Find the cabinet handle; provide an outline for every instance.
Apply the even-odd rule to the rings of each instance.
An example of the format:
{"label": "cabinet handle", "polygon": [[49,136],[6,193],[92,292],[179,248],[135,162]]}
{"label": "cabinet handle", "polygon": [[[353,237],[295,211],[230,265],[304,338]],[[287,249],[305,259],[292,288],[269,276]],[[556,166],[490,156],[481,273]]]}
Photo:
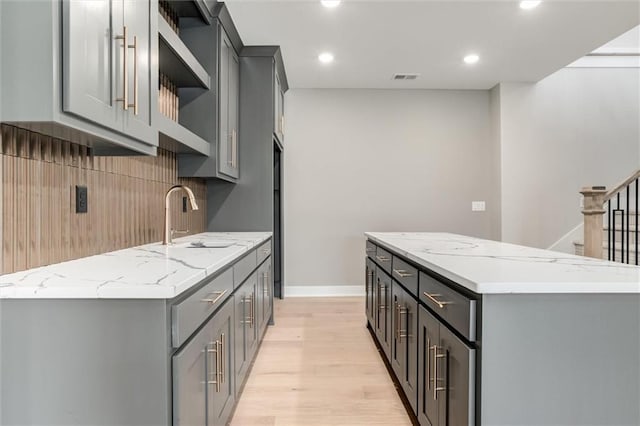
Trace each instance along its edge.
{"label": "cabinet handle", "polygon": [[377,259],[381,262],[385,262],[390,261],[390,258],[385,256],[376,256]]}
{"label": "cabinet handle", "polygon": [[255,319],[254,310],[255,312],[255,293],[252,293],[250,296],[250,328],[253,328]]}
{"label": "cabinet handle", "polygon": [[366,250],[366,252],[375,252],[376,250],[375,248],[367,247]]}
{"label": "cabinet handle", "polygon": [[427,361],[427,377],[428,389],[431,389],[431,380],[432,382],[431,373],[431,354],[432,348],[430,338],[427,338],[427,357],[426,355]]}
{"label": "cabinet handle", "polygon": [[404,314],[405,318],[405,324],[408,324],[408,308],[404,307],[399,304],[398,305],[398,340],[402,343],[402,339],[407,337],[408,335],[407,328],[407,330],[403,330],[401,326],[402,324],[402,317]]}
{"label": "cabinet handle", "polygon": [[264,289],[263,291],[264,295],[268,297],[269,295],[269,272],[265,272],[263,276],[263,285]]}
{"label": "cabinet handle", "polygon": [[128,74],[127,59],[128,55],[127,44],[127,27],[123,26],[123,35],[117,35],[113,38],[116,40],[123,40],[124,55],[123,56],[123,76],[124,80],[123,85],[123,96],[120,98],[116,98],[116,102],[123,102],[123,108],[126,112],[129,108],[128,97]]}
{"label": "cabinet handle", "polygon": [[133,97],[134,95],[134,100],[133,104],[128,104],[128,107],[133,107],[134,111],[134,115],[138,115],[138,69],[137,46],[137,36],[133,36],[133,45],[128,45],[128,49],[129,48],[133,49],[134,55],[134,92]]}
{"label": "cabinet handle", "polygon": [[396,330],[395,328],[396,336],[396,340],[400,339],[399,338],[400,332],[400,313],[399,315],[400,310],[399,307],[400,307],[399,303],[398,303],[394,301],[394,319],[396,323]]}
{"label": "cabinet handle", "polygon": [[263,252],[263,254],[268,255],[270,254],[270,249],[268,248],[266,248],[262,250]]}
{"label": "cabinet handle", "polygon": [[[216,357],[215,370],[214,374],[215,380],[207,380],[207,385],[215,385],[216,389],[216,392],[220,392],[220,382],[219,355],[220,351],[219,350],[219,342],[217,339],[215,342],[211,342],[207,347],[206,352],[209,354],[215,354]],[[215,349],[208,348],[214,345]],[[207,376],[209,373],[207,370]],[[213,363],[210,364],[213,365]]]}
{"label": "cabinet handle", "polygon": [[253,302],[252,301],[252,295],[249,297],[243,297],[243,303],[246,305],[248,302],[250,311],[248,318],[246,315],[244,318],[243,324],[249,324],[251,328],[252,326],[252,312],[251,314]]}
{"label": "cabinet handle", "polygon": [[440,296],[440,294],[430,294],[426,292],[423,292],[424,296],[425,296],[438,305],[441,309],[445,307],[445,306],[450,304],[453,302],[440,301],[435,298],[436,297]]}
{"label": "cabinet handle", "polygon": [[444,387],[438,387],[438,381],[443,379],[438,379],[437,374],[438,359],[445,358],[446,354],[438,354],[438,345],[433,345],[432,347],[434,355],[433,360],[434,370],[433,381],[434,385],[433,392],[433,399],[437,401],[437,393],[446,390],[446,386]]}
{"label": "cabinet handle", "polygon": [[225,291],[220,291],[211,293],[207,296],[216,295],[218,295],[213,299],[209,298],[201,299],[202,302],[204,302],[208,303],[212,305],[216,304],[222,297],[226,294],[227,290],[223,290]]}
{"label": "cabinet handle", "polygon": [[400,276],[402,278],[411,277],[414,275],[410,273],[409,272],[408,274],[406,270],[397,269],[393,269],[393,272]]}
{"label": "cabinet handle", "polygon": [[235,129],[233,129],[232,132],[231,140],[232,144],[232,166],[233,168],[237,168],[237,133]]}
{"label": "cabinet handle", "polygon": [[382,295],[383,290],[385,294],[385,303],[386,301],[386,290],[387,286],[379,284],[379,299],[378,310],[386,310],[387,308],[386,302],[385,304],[380,304],[380,302]]}
{"label": "cabinet handle", "polygon": [[225,365],[226,361],[226,352],[225,335],[223,332],[221,335],[221,346],[220,344],[221,350],[221,358],[220,379],[221,383],[225,383],[226,367]]}

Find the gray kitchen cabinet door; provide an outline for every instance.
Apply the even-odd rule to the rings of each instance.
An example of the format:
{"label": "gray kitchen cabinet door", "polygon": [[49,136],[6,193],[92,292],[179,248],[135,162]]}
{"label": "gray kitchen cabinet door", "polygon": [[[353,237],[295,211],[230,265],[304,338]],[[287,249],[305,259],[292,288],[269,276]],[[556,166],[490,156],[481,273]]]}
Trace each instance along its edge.
{"label": "gray kitchen cabinet door", "polygon": [[250,321],[249,312],[249,305],[250,301],[249,294],[245,291],[248,289],[244,286],[237,290],[234,296],[234,352],[235,393],[237,398],[247,369],[247,358],[246,345],[248,322]]}
{"label": "gray kitchen cabinet door", "polygon": [[123,0],[97,0],[89,2],[82,0],[67,0],[62,3],[63,49],[63,110],[101,125],[119,131],[123,128],[122,102],[117,102],[115,98],[122,95],[124,88],[123,57],[127,50],[122,40],[117,39],[123,28]]}
{"label": "gray kitchen cabinet door", "polygon": [[258,288],[258,298],[259,302],[258,305],[259,311],[258,316],[260,320],[259,329],[261,333],[265,328],[271,316],[272,298],[272,283],[271,260],[269,257],[260,267],[258,271],[258,279],[259,283]]}
{"label": "gray kitchen cabinet door", "polygon": [[229,62],[229,85],[228,116],[229,122],[228,127],[231,133],[230,145],[231,155],[231,163],[228,175],[235,178],[239,178],[239,166],[240,162],[239,153],[239,109],[240,87],[240,70],[239,59],[232,47],[229,51],[230,55]]}
{"label": "gray kitchen cabinet door", "polygon": [[249,305],[250,310],[249,314],[251,318],[247,326],[246,340],[247,348],[247,353],[248,363],[250,363],[257,349],[258,339],[258,327],[259,322],[257,312],[258,314],[258,283],[257,272],[255,272],[246,280],[248,281],[244,284],[248,286],[247,292],[251,301]]}
{"label": "gray kitchen cabinet door", "polygon": [[365,279],[366,301],[366,309],[367,319],[372,328],[376,327],[375,326],[375,321],[376,299],[374,296],[376,294],[375,289],[375,266],[373,262],[367,257],[365,267]]}
{"label": "gray kitchen cabinet door", "polygon": [[225,425],[235,402],[233,364],[234,348],[233,340],[234,304],[229,300],[215,315],[211,323],[211,333],[214,342],[217,342],[217,348],[216,359],[219,375],[220,386],[210,386],[207,398],[207,425]]}
{"label": "gray kitchen cabinet door", "polygon": [[[122,51],[127,54],[127,96],[129,105],[124,113],[124,121],[123,130],[126,134],[142,140],[149,140],[154,130],[151,126],[151,76],[150,72],[151,54],[150,25],[150,0],[124,0],[124,25],[127,29],[127,49]],[[120,31],[117,27],[115,31]]]}
{"label": "gray kitchen cabinet door", "polygon": [[237,291],[234,297],[235,303],[235,323],[234,327],[235,337],[235,392],[237,397],[244,381],[247,371],[257,347],[256,303],[257,274],[253,273]]}
{"label": "gray kitchen cabinet door", "polygon": [[417,414],[418,375],[418,363],[417,359],[418,355],[418,302],[407,292],[403,290],[403,306],[401,326],[400,332],[402,336],[402,340],[405,358],[404,359],[403,373],[400,379],[401,385],[414,413]]}
{"label": "gray kitchen cabinet door", "polygon": [[468,347],[449,330],[445,326],[441,326],[438,353],[444,355],[442,359],[442,376],[437,377],[445,380],[442,385],[443,391],[437,396],[446,402],[444,413],[440,413],[439,417],[442,425],[475,425],[475,399],[474,386],[469,382],[475,375],[475,350]]}
{"label": "gray kitchen cabinet door", "polygon": [[[443,425],[446,423],[440,423],[440,415],[444,415],[444,401],[445,395],[435,389],[444,386],[443,366],[442,358],[435,358],[439,353],[434,353],[434,349],[437,348],[440,340],[440,325],[437,319],[432,315],[423,307],[418,307],[418,420],[421,426],[430,426]],[[438,368],[434,368],[437,360]],[[442,410],[439,409],[443,406]]]}
{"label": "gray kitchen cabinet door", "polygon": [[275,86],[274,95],[274,132],[280,141],[283,142],[284,134],[284,92],[283,92],[279,74],[276,69],[276,71],[274,76],[275,80],[274,88]]}
{"label": "gray kitchen cabinet door", "polygon": [[391,278],[385,271],[380,268],[376,268],[376,279],[378,298],[378,305],[377,307],[378,315],[376,323],[376,333],[379,343],[382,347],[387,359],[390,359],[391,353],[391,312],[392,308],[391,291]]}
{"label": "gray kitchen cabinet door", "polygon": [[390,338],[391,344],[391,353],[390,360],[392,368],[397,378],[400,380],[402,379],[405,362],[405,352],[401,334],[402,324],[402,316],[404,303],[403,292],[399,284],[392,280],[391,287],[391,334]]}
{"label": "gray kitchen cabinet door", "polygon": [[215,362],[212,362],[209,351],[214,349],[209,330],[205,327],[185,346],[173,356],[172,362],[173,366],[173,425],[181,426],[206,425],[207,408],[206,403],[207,387],[212,385],[208,383],[214,375]]}
{"label": "gray kitchen cabinet door", "polygon": [[229,114],[230,116],[229,104],[231,89],[231,67],[233,47],[230,40],[223,29],[220,28],[219,74],[219,118],[218,141],[218,168],[220,172],[232,177],[234,174],[232,151],[232,129],[230,126]]}

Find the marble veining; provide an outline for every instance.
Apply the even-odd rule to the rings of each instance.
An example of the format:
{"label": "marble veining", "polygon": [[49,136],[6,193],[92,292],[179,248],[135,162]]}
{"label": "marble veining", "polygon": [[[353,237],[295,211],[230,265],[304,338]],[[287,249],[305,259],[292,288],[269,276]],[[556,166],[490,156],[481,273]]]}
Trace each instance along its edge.
{"label": "marble veining", "polygon": [[640,267],[505,243],[446,233],[404,233],[400,232],[386,233],[369,232],[364,235],[382,246],[394,251],[427,268],[477,293],[488,294],[499,293],[640,293]]}
{"label": "marble veining", "polygon": [[[216,273],[243,255],[271,237],[271,233],[204,233],[176,239],[174,245],[166,246],[156,243],[131,248],[0,276],[0,298],[85,298],[93,299],[98,298],[169,299],[175,297],[207,277]],[[190,247],[189,243],[207,240],[226,241],[234,242],[231,246],[223,248],[200,248]]]}

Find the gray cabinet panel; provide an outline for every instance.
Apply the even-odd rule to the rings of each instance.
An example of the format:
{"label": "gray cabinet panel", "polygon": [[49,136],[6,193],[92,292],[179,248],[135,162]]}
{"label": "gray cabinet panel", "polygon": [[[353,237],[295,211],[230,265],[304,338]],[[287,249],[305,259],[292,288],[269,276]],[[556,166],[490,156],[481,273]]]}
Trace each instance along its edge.
{"label": "gray cabinet panel", "polygon": [[418,419],[421,425],[433,426],[441,424],[439,418],[439,407],[444,399],[440,395],[440,403],[438,400],[439,395],[435,388],[436,385],[442,385],[442,381],[438,382],[437,378],[442,379],[442,362],[438,364],[439,369],[436,375],[435,362],[436,360],[433,355],[433,347],[438,345],[440,337],[440,328],[438,320],[423,307],[419,307],[418,321]]}
{"label": "gray cabinet panel", "polygon": [[475,375],[475,350],[468,347],[445,327],[441,325],[439,349],[445,357],[442,364],[445,381],[444,387],[446,391],[439,395],[446,401],[446,423],[440,424],[461,425],[475,425],[475,387],[471,380]]}
{"label": "gray cabinet panel", "polygon": [[403,371],[405,363],[405,350],[402,340],[401,333],[403,309],[404,303],[403,292],[399,284],[392,280],[391,289],[391,334],[390,338],[391,344],[391,353],[390,360],[392,368],[397,378],[401,379],[403,376]]}
{"label": "gray cabinet panel", "polygon": [[217,359],[219,374],[218,378],[220,382],[220,386],[210,386],[207,398],[207,425],[224,425],[232,409],[235,402],[233,364],[234,349],[233,338],[234,304],[231,301],[223,306],[220,311],[215,314],[214,318],[211,322],[212,335],[214,340],[218,345],[216,355],[220,359]]}
{"label": "gray cabinet panel", "polygon": [[240,68],[238,56],[233,49],[230,49],[229,68],[229,89],[228,112],[228,120],[229,118],[228,128],[231,133],[230,144],[230,152],[231,161],[230,168],[227,174],[235,178],[239,178],[239,166],[240,162],[239,153],[239,145],[240,141],[239,132],[239,100]]}
{"label": "gray cabinet panel", "polygon": [[231,130],[229,127],[229,111],[228,107],[230,86],[229,81],[231,53],[230,52],[233,48],[229,39],[221,26],[220,28],[219,67],[218,71],[219,95],[218,101],[219,105],[218,153],[218,168],[221,173],[231,174],[231,148],[230,144],[231,136]]}
{"label": "gray cabinet panel", "polygon": [[233,266],[234,276],[234,288],[236,288],[242,284],[252,271],[256,268],[257,264],[257,255],[256,251],[253,251],[244,257]]}
{"label": "gray cabinet panel", "polygon": [[127,28],[128,35],[126,54],[128,55],[127,68],[128,84],[127,88],[129,103],[134,106],[129,108],[124,113],[124,122],[123,129],[124,133],[143,140],[148,140],[156,130],[151,127],[151,93],[151,58],[150,19],[151,13],[149,0],[124,0],[124,24]]}
{"label": "gray cabinet panel", "polygon": [[375,288],[376,286],[375,269],[375,265],[371,259],[367,258],[365,268],[365,280],[366,302],[366,312],[368,321],[372,328],[375,328],[376,308],[377,301]]}
{"label": "gray cabinet panel", "polygon": [[122,0],[96,0],[89,4],[82,0],[70,0],[62,2],[63,21],[63,110],[74,114],[115,130],[122,130],[123,117],[119,110],[123,104],[115,101],[116,93],[122,94],[124,88],[122,60],[126,50],[122,40],[116,40],[117,35],[122,35],[123,24]]}
{"label": "gray cabinet panel", "polygon": [[401,385],[414,413],[417,413],[417,396],[418,386],[417,382],[418,376],[418,364],[417,360],[418,352],[418,303],[410,294],[403,291],[403,306],[400,331],[402,335],[402,341],[405,355],[404,364],[400,381]]}
{"label": "gray cabinet panel", "polygon": [[235,368],[235,388],[236,396],[238,395],[244,382],[250,364],[257,346],[256,303],[257,274],[253,273],[241,287],[237,290],[234,298],[235,302]]}
{"label": "gray cabinet panel", "polygon": [[207,351],[210,350],[211,336],[206,328],[198,333],[192,340],[173,357],[173,424],[177,426],[206,425],[206,396],[207,378],[211,375],[213,363]]}
{"label": "gray cabinet panel", "polygon": [[392,328],[391,317],[392,304],[391,295],[391,278],[381,268],[377,267],[376,272],[376,287],[378,301],[377,308],[376,333],[379,342],[382,347],[387,359],[390,359],[391,353],[391,326]]}
{"label": "gray cabinet panel", "polygon": [[272,263],[269,257],[259,268],[257,273],[258,281],[257,297],[258,301],[258,314],[259,322],[258,329],[261,334],[266,326],[271,316],[272,308],[272,301],[273,293],[272,289],[273,283],[272,278]]}

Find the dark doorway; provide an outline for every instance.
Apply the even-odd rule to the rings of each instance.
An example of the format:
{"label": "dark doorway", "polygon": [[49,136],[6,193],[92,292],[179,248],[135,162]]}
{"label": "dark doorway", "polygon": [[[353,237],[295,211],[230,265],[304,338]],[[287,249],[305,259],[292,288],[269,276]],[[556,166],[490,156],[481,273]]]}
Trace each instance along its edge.
{"label": "dark doorway", "polygon": [[274,139],[274,186],[274,215],[273,248],[274,260],[274,296],[281,299],[284,299],[283,284],[283,244],[282,197],[282,171],[283,167],[282,160],[282,149],[278,141]]}

